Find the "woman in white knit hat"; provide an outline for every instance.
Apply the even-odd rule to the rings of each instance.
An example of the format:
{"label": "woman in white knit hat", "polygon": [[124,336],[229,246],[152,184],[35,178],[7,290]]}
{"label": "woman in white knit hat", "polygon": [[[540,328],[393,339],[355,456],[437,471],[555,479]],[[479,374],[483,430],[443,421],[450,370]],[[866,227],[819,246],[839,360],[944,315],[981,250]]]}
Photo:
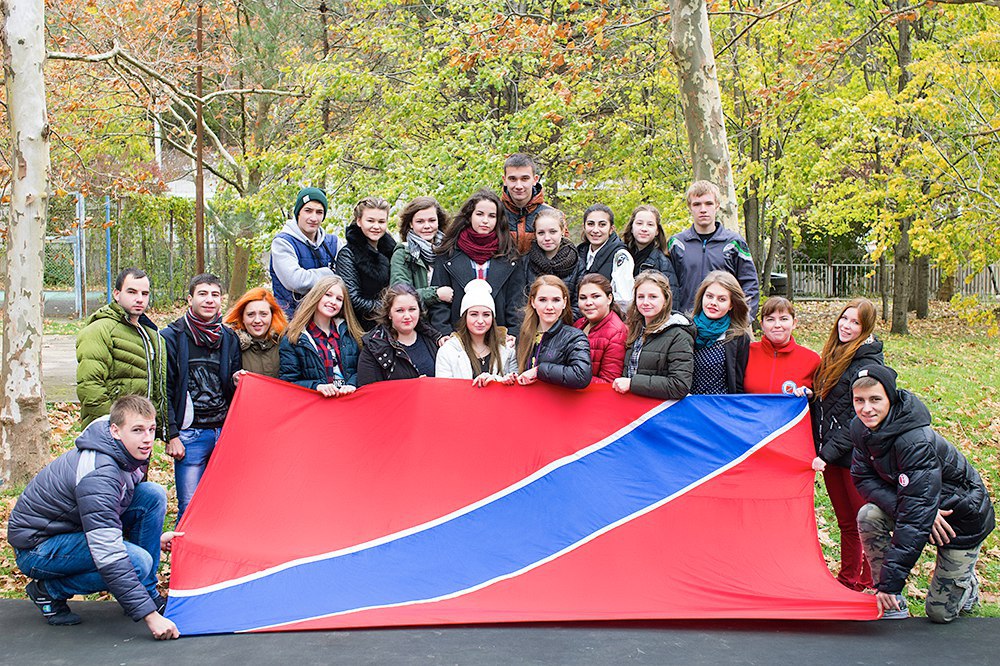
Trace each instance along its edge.
{"label": "woman in white knit hat", "polygon": [[486,280],[474,279],[465,286],[460,308],[460,315],[454,335],[447,340],[437,352],[435,376],[441,378],[462,378],[472,380],[474,385],[481,387],[493,382],[511,384],[515,381],[516,363],[515,349],[507,344],[507,331],[495,323],[495,304],[492,294],[492,288]]}

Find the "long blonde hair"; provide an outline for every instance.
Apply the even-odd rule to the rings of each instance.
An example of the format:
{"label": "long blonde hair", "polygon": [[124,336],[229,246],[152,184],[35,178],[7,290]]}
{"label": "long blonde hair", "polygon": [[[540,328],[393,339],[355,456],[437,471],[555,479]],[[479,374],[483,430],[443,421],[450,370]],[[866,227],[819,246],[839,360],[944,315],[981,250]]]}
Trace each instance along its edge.
{"label": "long blonde hair", "polygon": [[300,302],[293,317],[284,334],[293,344],[297,344],[300,336],[312,320],[321,298],[334,286],[340,287],[344,298],[340,314],[346,322],[349,334],[360,347],[363,331],[354,313],[350,303],[348,290],[346,284],[340,276],[335,275],[323,278],[317,282]]}
{"label": "long blonde hair", "polygon": [[[821,361],[814,377],[814,390],[821,399],[826,398],[850,364],[859,348],[873,334],[877,321],[877,312],[873,303],[865,298],[857,298],[848,302],[840,312],[835,320],[821,354]],[[857,338],[847,343],[841,342],[839,338],[839,321],[846,311],[852,308],[856,309],[863,329]]]}
{"label": "long blonde hair", "polygon": [[573,322],[568,289],[565,283],[559,278],[553,275],[540,275],[531,285],[518,338],[517,355],[519,372],[525,372],[528,368],[534,348],[540,321],[537,313],[532,304],[540,288],[544,286],[551,286],[556,287],[561,291],[565,305],[561,318],[564,324],[571,326]]}
{"label": "long blonde hair", "polygon": [[742,336],[752,336],[752,331],[748,305],[745,294],[738,280],[731,274],[726,271],[718,270],[708,273],[696,292],[693,314],[696,316],[702,312],[704,295],[708,287],[717,283],[729,292],[731,302],[730,317],[730,324],[725,336],[725,341]]}
{"label": "long blonde hair", "polygon": [[[658,332],[672,315],[672,295],[668,278],[658,271],[648,270],[639,274],[636,278],[633,289],[632,302],[628,310],[625,321],[628,328],[628,335],[626,341],[626,347],[633,345],[640,335]],[[661,291],[665,298],[665,304],[662,310],[647,327],[645,323],[645,318],[639,311],[636,304],[636,295],[640,287],[647,282],[655,284]]]}

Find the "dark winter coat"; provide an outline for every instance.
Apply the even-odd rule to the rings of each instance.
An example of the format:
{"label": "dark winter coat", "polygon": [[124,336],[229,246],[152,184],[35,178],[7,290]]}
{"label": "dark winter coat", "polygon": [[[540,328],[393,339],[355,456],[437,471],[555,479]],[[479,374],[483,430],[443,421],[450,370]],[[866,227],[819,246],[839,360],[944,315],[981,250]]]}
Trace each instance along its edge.
{"label": "dark winter coat", "polygon": [[[610,312],[607,316],[591,328],[587,334],[591,352],[592,372],[592,382],[597,383],[610,383],[615,379],[623,376],[623,372],[626,355],[626,341],[629,330],[621,319],[615,312]],[[575,327],[582,330],[589,323],[586,318],[581,317],[574,323]]]}
{"label": "dark winter coat", "polygon": [[104,416],[91,423],[76,440],[76,446],[45,467],[28,485],[18,499],[9,519],[7,539],[16,550],[30,550],[53,536],[72,533],[84,533],[96,567],[107,588],[131,618],[137,621],[156,610],[156,605],[140,581],[126,551],[123,541],[121,516],[131,504],[135,488],[144,476],[148,463],[133,458],[121,442],[111,436],[108,417]]}
{"label": "dark winter coat", "polygon": [[[524,275],[519,259],[496,257],[490,260],[486,279],[492,288],[492,294],[495,304],[495,325],[506,327],[510,333],[516,335],[522,321],[524,302]],[[461,303],[465,293],[465,286],[477,276],[468,256],[459,249],[446,256],[440,256],[437,260],[432,280],[433,287],[450,286],[454,293],[451,303],[436,303],[430,307],[429,315],[431,325],[440,332],[446,334],[453,332],[461,315]]]}
{"label": "dark winter coat", "polygon": [[847,369],[824,399],[815,398],[811,410],[818,456],[827,463],[846,468],[851,468],[852,443],[848,427],[855,416],[852,397],[851,386],[861,368],[868,365],[884,365],[883,346],[882,342],[873,337],[870,342],[866,342],[859,347]]}
{"label": "dark winter coat", "polygon": [[[357,380],[358,387],[381,381],[418,378],[420,374],[403,347],[395,338],[386,326],[378,325],[363,337],[361,350],[358,361]],[[418,326],[417,344],[425,344],[432,358],[436,356],[438,346],[434,332],[422,322]]]}
{"label": "dark winter coat", "polygon": [[696,293],[702,281],[712,270],[725,270],[737,278],[745,294],[752,318],[756,317],[759,298],[759,282],[755,266],[746,241],[736,233],[717,223],[716,232],[707,240],[703,242],[693,226],[671,237],[668,244],[668,253],[679,283],[679,290],[674,295],[674,309],[683,312],[693,311]]}
{"label": "dark winter coat", "polygon": [[920,557],[939,509],[954,512],[945,518],[956,534],[946,546],[950,548],[970,549],[981,543],[995,527],[995,512],[981,476],[957,449],[931,428],[930,413],[920,400],[906,390],[897,390],[899,398],[877,430],[871,431],[855,417],[849,428],[854,447],[851,471],[856,487],[865,500],[877,506],[895,520],[891,545],[886,553],[878,586],[880,591],[892,594],[901,593],[907,576]]}
{"label": "dark winter coat", "polygon": [[77,378],[77,393],[81,406],[81,420],[83,428],[100,416],[108,414],[114,401],[121,396],[133,394],[147,396],[153,403],[157,412],[157,437],[166,438],[168,417],[166,382],[166,357],[165,346],[154,323],[144,314],[140,316],[137,325],[131,323],[125,310],[115,301],[102,307],[91,315],[76,338]]}
{"label": "dark winter coat", "polygon": [[633,271],[635,276],[644,271],[652,270],[660,273],[667,277],[673,297],[677,298],[680,290],[680,286],[676,272],[672,263],[667,255],[660,251],[658,247],[654,246],[645,258],[641,262],[638,257],[641,253],[632,248],[628,248],[635,262]]}
{"label": "dark winter coat", "polygon": [[[630,391],[635,394],[665,400],[678,400],[689,394],[693,380],[694,364],[694,341],[697,334],[696,326],[681,313],[673,313],[661,329],[647,334],[639,355],[637,371],[631,378]],[[626,348],[626,363],[631,350]]]}
{"label": "dark winter coat", "polygon": [[377,250],[372,248],[360,227],[355,224],[350,224],[345,231],[346,243],[338,253],[336,263],[336,271],[346,284],[351,304],[363,328],[368,331],[375,326],[375,313],[378,307],[381,293],[389,284],[391,269],[391,258],[397,242],[386,233],[378,241]]}
{"label": "dark winter coat", "polygon": [[587,336],[581,330],[558,321],[550,329],[543,334],[534,355],[537,360],[538,380],[572,389],[581,389],[589,385],[592,377],[591,352]]}
{"label": "dark winter coat", "polygon": [[723,344],[725,355],[725,367],[727,388],[728,394],[744,394],[744,383],[746,368],[749,357],[749,349],[752,339],[750,335],[740,335],[727,340]]}
{"label": "dark winter coat", "polygon": [[[307,331],[303,331],[294,345],[287,337],[282,337],[280,344],[280,380],[292,383],[315,390],[318,385],[327,383],[325,366],[315,342]],[[349,385],[357,385],[357,370],[359,355],[358,343],[349,335],[346,321],[341,321],[338,327],[341,371],[344,376],[345,383]]]}
{"label": "dark winter coat", "polygon": [[[612,232],[607,242],[598,251],[590,268],[585,267],[590,246],[589,242],[583,242],[576,247],[580,258],[580,267],[581,275],[593,273],[599,273],[611,281],[613,276],[615,258],[619,250],[627,250],[621,238]],[[622,263],[628,260],[623,258]]]}
{"label": "dark winter coat", "polygon": [[[177,437],[182,428],[188,402],[189,360],[189,345],[193,343],[183,316],[167,326],[162,333],[168,355],[167,370],[167,381],[169,428],[168,440]],[[230,404],[236,390],[232,380],[233,374],[242,369],[240,348],[238,338],[228,326],[222,326],[223,335],[220,350],[220,363],[219,376],[226,403]]]}

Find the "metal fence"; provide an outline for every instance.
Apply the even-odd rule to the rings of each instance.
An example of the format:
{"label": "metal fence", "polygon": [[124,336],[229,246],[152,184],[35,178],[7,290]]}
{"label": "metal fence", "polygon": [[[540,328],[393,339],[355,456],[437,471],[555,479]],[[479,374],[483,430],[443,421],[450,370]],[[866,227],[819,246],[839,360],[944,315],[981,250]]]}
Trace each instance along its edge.
{"label": "metal fence", "polygon": [[[103,196],[88,197],[73,194],[50,199],[44,253],[45,317],[83,317],[110,301],[114,278],[121,269],[131,266],[140,267],[150,275],[153,287],[152,306],[165,306],[184,297],[187,283],[195,269],[195,245],[193,237],[193,202],[186,199],[148,196],[113,200]],[[206,230],[206,270],[216,273],[227,284],[232,243],[210,226]],[[0,260],[18,260],[7,256],[6,247],[0,246]],[[0,210],[0,227],[6,218],[6,210]]]}
{"label": "metal fence", "polygon": [[[873,264],[792,263],[792,286],[794,296],[798,298],[847,298],[855,296],[876,296],[882,292],[883,283],[891,291],[894,272],[893,264],[889,263],[883,268]],[[961,266],[955,274],[955,293],[984,298],[1000,296],[1000,263],[996,263],[977,272]],[[944,277],[939,267],[931,265],[929,273],[929,287],[931,295],[937,293]]]}

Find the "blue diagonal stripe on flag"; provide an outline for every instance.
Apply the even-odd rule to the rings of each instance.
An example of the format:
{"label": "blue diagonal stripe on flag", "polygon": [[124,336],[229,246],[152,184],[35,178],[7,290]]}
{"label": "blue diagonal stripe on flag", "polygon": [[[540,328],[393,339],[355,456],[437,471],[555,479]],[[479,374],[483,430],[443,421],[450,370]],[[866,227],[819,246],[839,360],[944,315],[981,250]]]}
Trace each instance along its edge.
{"label": "blue diagonal stripe on flag", "polygon": [[781,432],[787,430],[807,413],[804,399],[790,398],[768,402],[769,423],[725,412],[728,404],[707,395],[657,407],[638,421],[583,452],[548,466],[540,473],[450,517],[356,549],[345,549],[200,590],[172,591],[167,613],[183,634],[216,633],[252,630],[367,609],[427,602],[465,594],[533,569],[642,514],[729,468]]}

